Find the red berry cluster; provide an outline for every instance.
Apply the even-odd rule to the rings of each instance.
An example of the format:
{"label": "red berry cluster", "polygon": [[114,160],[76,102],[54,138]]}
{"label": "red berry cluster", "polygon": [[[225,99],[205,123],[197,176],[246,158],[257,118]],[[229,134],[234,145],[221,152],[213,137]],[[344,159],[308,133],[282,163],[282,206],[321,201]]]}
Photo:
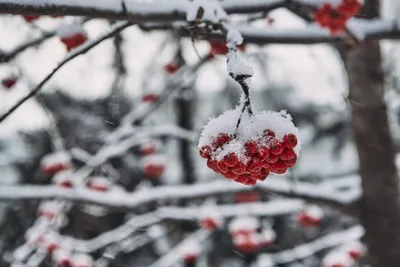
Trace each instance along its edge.
{"label": "red berry cluster", "polygon": [[[227,47],[225,42],[221,41],[215,41],[211,40],[209,41],[210,47],[210,55],[214,56],[219,55],[224,55],[228,53],[228,47]],[[245,45],[244,43],[236,47],[240,51],[244,51],[245,49]]]}
{"label": "red berry cluster", "polygon": [[67,51],[71,51],[72,49],[77,47],[85,43],[88,39],[85,33],[79,32],[69,36],[67,36],[61,37],[61,41],[65,44]]}
{"label": "red berry cluster", "polygon": [[257,181],[264,181],[270,173],[283,174],[287,171],[287,169],[294,166],[297,160],[297,156],[293,149],[295,148],[298,142],[295,134],[289,134],[285,135],[282,141],[276,140],[274,131],[266,129],[261,140],[252,140],[245,142],[244,147],[246,152],[244,156],[240,157],[235,153],[230,153],[224,156],[221,160],[217,160],[214,155],[216,150],[223,150],[225,145],[230,143],[233,139],[230,135],[223,133],[219,134],[214,140],[210,146],[204,146],[200,148],[200,155],[207,160],[207,166],[216,172],[222,174],[225,178],[234,180],[239,183],[247,185],[255,185]]}
{"label": "red berry cluster", "polygon": [[326,28],[333,34],[340,33],[344,31],[347,21],[353,16],[359,13],[361,7],[361,3],[357,0],[344,0],[335,8],[330,3],[326,3],[315,11],[314,17],[315,21],[319,23],[322,27]]}
{"label": "red berry cluster", "polygon": [[15,78],[5,78],[7,79],[3,79],[1,82],[3,86],[4,87],[8,89],[10,89],[17,83],[17,79]]}
{"label": "red berry cluster", "polygon": [[154,94],[148,93],[150,94],[146,94],[142,96],[142,101],[145,102],[151,103],[155,103],[159,100],[160,96],[156,94]]}
{"label": "red berry cluster", "polygon": [[40,17],[40,15],[24,15],[23,17],[25,21],[30,23],[31,22],[38,20]]}
{"label": "red berry cluster", "polygon": [[165,72],[166,72],[170,74],[172,74],[178,71],[179,67],[179,65],[177,63],[173,62],[166,64],[163,68]]}

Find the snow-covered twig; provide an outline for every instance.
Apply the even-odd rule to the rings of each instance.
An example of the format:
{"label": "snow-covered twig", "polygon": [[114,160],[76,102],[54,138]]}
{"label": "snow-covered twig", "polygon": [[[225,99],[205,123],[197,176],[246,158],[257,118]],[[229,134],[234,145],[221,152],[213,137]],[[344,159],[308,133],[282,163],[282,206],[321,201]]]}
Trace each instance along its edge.
{"label": "snow-covered twig", "polygon": [[108,33],[93,41],[87,43],[78,48],[72,52],[51,72],[28,94],[11,107],[6,113],[0,116],[0,123],[6,119],[9,116],[17,109],[28,100],[37,94],[43,87],[52,77],[53,75],[67,63],[80,55],[85,53],[94,47],[106,40],[112,37],[119,32],[134,24],[130,22],[126,22],[116,26]]}
{"label": "snow-covered twig", "polygon": [[253,190],[257,188],[268,193],[273,193],[295,198],[305,198],[305,199],[338,206],[345,205],[349,205],[358,200],[361,193],[361,188],[355,184],[343,191],[331,186],[331,181],[327,187],[323,182],[319,184],[303,183],[294,184],[287,179],[280,177],[275,178],[271,176],[265,183],[259,183],[254,187],[245,186],[226,180],[221,180],[191,185],[169,186],[162,186],[129,194],[113,193],[100,193],[91,191],[84,188],[78,188],[74,190],[68,189],[61,189],[55,186],[34,186],[36,185],[6,186],[0,187],[0,200],[47,199],[58,198],[73,201],[84,202],[118,208],[125,209],[131,209],[147,203],[158,201],[176,199],[187,199],[197,197],[204,197],[213,195],[246,191]]}
{"label": "snow-covered twig", "polygon": [[172,266],[178,262],[179,260],[183,259],[183,255],[181,253],[182,249],[194,242],[201,244],[210,236],[212,232],[205,230],[201,229],[191,234],[180,242],[178,245],[173,248],[165,255],[160,258],[154,263],[149,266],[152,267],[167,267]]}
{"label": "snow-covered twig", "polygon": [[284,264],[303,259],[311,256],[323,250],[328,249],[358,240],[364,235],[364,230],[361,226],[357,225],[345,230],[328,234],[313,241],[308,243],[303,244],[291,249],[269,254],[268,252],[261,255],[270,257],[275,264]]}

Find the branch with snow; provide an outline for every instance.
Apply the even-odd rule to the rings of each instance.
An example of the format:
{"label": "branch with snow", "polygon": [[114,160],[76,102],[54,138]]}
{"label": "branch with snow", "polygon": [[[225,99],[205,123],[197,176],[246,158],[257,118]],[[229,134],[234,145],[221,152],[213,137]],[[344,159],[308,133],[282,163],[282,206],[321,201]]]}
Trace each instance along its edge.
{"label": "branch with snow", "polygon": [[307,258],[321,251],[342,245],[355,241],[359,240],[363,236],[365,231],[361,226],[357,225],[345,230],[337,232],[334,232],[318,238],[315,240],[298,246],[292,249],[282,251],[274,253],[264,253],[260,255],[260,258],[265,257],[270,258],[274,264],[284,264]]}
{"label": "branch with snow", "polygon": [[62,189],[55,186],[34,186],[36,185],[6,186],[0,187],[0,200],[48,199],[57,198],[73,201],[83,202],[124,209],[132,209],[141,205],[158,201],[177,199],[188,199],[198,197],[205,197],[214,195],[248,191],[256,189],[259,189],[267,193],[273,193],[295,198],[303,198],[312,201],[339,207],[350,205],[359,199],[361,193],[361,189],[359,185],[354,184],[343,190],[331,186],[333,182],[319,184],[301,183],[294,184],[290,181],[282,177],[276,178],[271,177],[264,183],[259,183],[254,187],[245,186],[225,180],[220,180],[204,183],[200,183],[192,185],[168,186],[163,186],[133,193],[110,192],[101,193],[88,190],[84,188],[70,189]]}
{"label": "branch with snow", "polygon": [[[212,232],[207,230],[200,229],[195,232],[191,234],[180,242],[178,245],[173,248],[165,255],[160,258],[154,263],[149,266],[152,267],[167,267],[175,265],[178,262],[183,259],[184,256],[182,252],[189,246],[192,246],[193,243],[197,244],[201,244],[210,237],[210,236]],[[200,247],[199,250],[204,249],[204,247]],[[197,252],[200,253],[201,251]]]}

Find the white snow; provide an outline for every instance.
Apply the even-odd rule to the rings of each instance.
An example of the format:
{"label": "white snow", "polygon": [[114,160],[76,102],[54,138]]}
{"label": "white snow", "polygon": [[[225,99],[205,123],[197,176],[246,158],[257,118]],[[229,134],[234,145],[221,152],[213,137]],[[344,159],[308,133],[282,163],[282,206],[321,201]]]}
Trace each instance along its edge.
{"label": "white snow", "polygon": [[243,62],[238,56],[236,52],[232,51],[228,51],[227,58],[228,58],[227,63],[227,70],[230,75],[233,76],[234,80],[237,76],[246,76],[251,77],[254,73],[253,69],[248,65]]}
{"label": "white snow", "polygon": [[54,251],[52,255],[53,260],[58,263],[62,262],[66,260],[71,261],[72,255],[71,257],[71,252],[67,250],[63,249],[58,249]]}
{"label": "white snow", "polygon": [[259,264],[256,266],[263,267],[273,267],[275,265],[271,257],[267,255],[260,255],[258,258],[257,263]]}
{"label": "white snow", "polygon": [[242,217],[237,217],[232,220],[229,225],[229,231],[232,233],[238,231],[255,231],[259,226],[259,222],[257,218],[249,216],[240,216]]}
{"label": "white snow", "polygon": [[58,201],[44,201],[43,203],[42,201],[38,208],[38,210],[39,212],[56,214],[61,210],[62,206],[62,204]]}
{"label": "white snow", "polygon": [[59,151],[47,155],[43,157],[41,161],[41,165],[45,167],[50,165],[62,163],[63,164],[70,164],[71,160],[71,157],[68,152],[64,151]]}
{"label": "white snow", "polygon": [[226,39],[228,44],[231,44],[235,46],[241,45],[243,42],[243,38],[240,32],[236,29],[232,28],[233,29],[229,29]]}
{"label": "white snow", "polygon": [[210,206],[205,206],[200,209],[200,219],[211,219],[218,225],[222,225],[223,221],[223,218],[221,213],[218,209],[217,207],[209,205]]}
{"label": "white snow", "polygon": [[75,35],[76,34],[80,33],[86,35],[88,35],[87,34],[84,28],[81,24],[62,24],[57,28],[56,33],[59,37],[70,37]]}
{"label": "white snow", "polygon": [[197,255],[199,254],[201,250],[201,246],[197,240],[190,240],[190,242],[187,242],[184,247],[183,245],[181,248],[180,251],[183,255]]}
{"label": "white snow", "polygon": [[324,213],[323,209],[318,206],[314,205],[310,205],[309,207],[306,207],[305,212],[307,215],[317,219],[321,219],[324,215]]}
{"label": "white snow", "polygon": [[204,11],[203,15],[200,19],[200,21],[205,21],[215,23],[217,23],[228,18],[227,14],[224,10],[220,5],[218,1],[212,0],[193,0],[187,8],[186,19],[188,22],[195,21],[199,10],[201,7]]}
{"label": "white snow", "polygon": [[72,261],[73,267],[89,267],[93,266],[93,259],[90,255],[81,253],[83,254],[74,254],[72,257]]}
{"label": "white snow", "polygon": [[[255,112],[251,118],[246,111],[243,115],[235,139],[223,146],[223,149],[219,149],[215,152],[214,157],[221,160],[226,154],[233,153],[241,157],[245,154],[244,145],[247,141],[260,139],[263,135],[264,130],[269,129],[275,132],[276,138],[277,140],[282,141],[284,136],[291,133],[299,137],[299,130],[293,125],[292,118],[286,111],[276,112],[270,111]],[[234,134],[236,125],[241,111],[241,104],[233,110],[229,110],[218,117],[210,119],[208,123],[204,127],[199,141],[198,148],[208,145],[210,146],[215,138],[221,133],[225,133],[231,136]],[[297,145],[294,150],[298,156],[301,145],[299,140]]]}
{"label": "white snow", "polygon": [[274,230],[270,228],[266,229],[264,229],[258,236],[259,243],[260,242],[273,242],[276,238],[276,234]]}
{"label": "white snow", "polygon": [[66,171],[62,171],[56,174],[53,178],[53,183],[58,184],[63,182],[70,181],[73,183],[72,178],[74,173],[69,170]]}
{"label": "white snow", "polygon": [[98,187],[108,189],[111,187],[112,183],[107,177],[92,177],[88,180],[90,180],[89,185],[90,183],[90,187]]}
{"label": "white snow", "polygon": [[165,155],[159,154],[153,154],[155,155],[150,155],[143,157],[141,161],[143,166],[152,165],[164,165],[167,163],[167,159]]}

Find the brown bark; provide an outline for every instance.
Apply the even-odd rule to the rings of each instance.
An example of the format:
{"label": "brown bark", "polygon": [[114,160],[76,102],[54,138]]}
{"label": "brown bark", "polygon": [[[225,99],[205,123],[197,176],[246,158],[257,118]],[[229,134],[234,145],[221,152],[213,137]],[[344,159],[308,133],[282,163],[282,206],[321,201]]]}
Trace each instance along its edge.
{"label": "brown bark", "polygon": [[[379,41],[367,40],[344,53],[345,66],[348,74],[350,89],[349,99],[351,107],[352,127],[359,158],[359,169],[362,180],[363,194],[358,206],[360,221],[366,230],[365,240],[369,249],[369,261],[373,267],[400,267],[400,254],[397,250],[400,246],[400,211],[398,178],[395,163],[395,152],[389,129],[386,105],[383,98],[384,94],[384,79]],[[379,0],[366,1],[364,12],[368,17],[376,17],[379,13]]]}

